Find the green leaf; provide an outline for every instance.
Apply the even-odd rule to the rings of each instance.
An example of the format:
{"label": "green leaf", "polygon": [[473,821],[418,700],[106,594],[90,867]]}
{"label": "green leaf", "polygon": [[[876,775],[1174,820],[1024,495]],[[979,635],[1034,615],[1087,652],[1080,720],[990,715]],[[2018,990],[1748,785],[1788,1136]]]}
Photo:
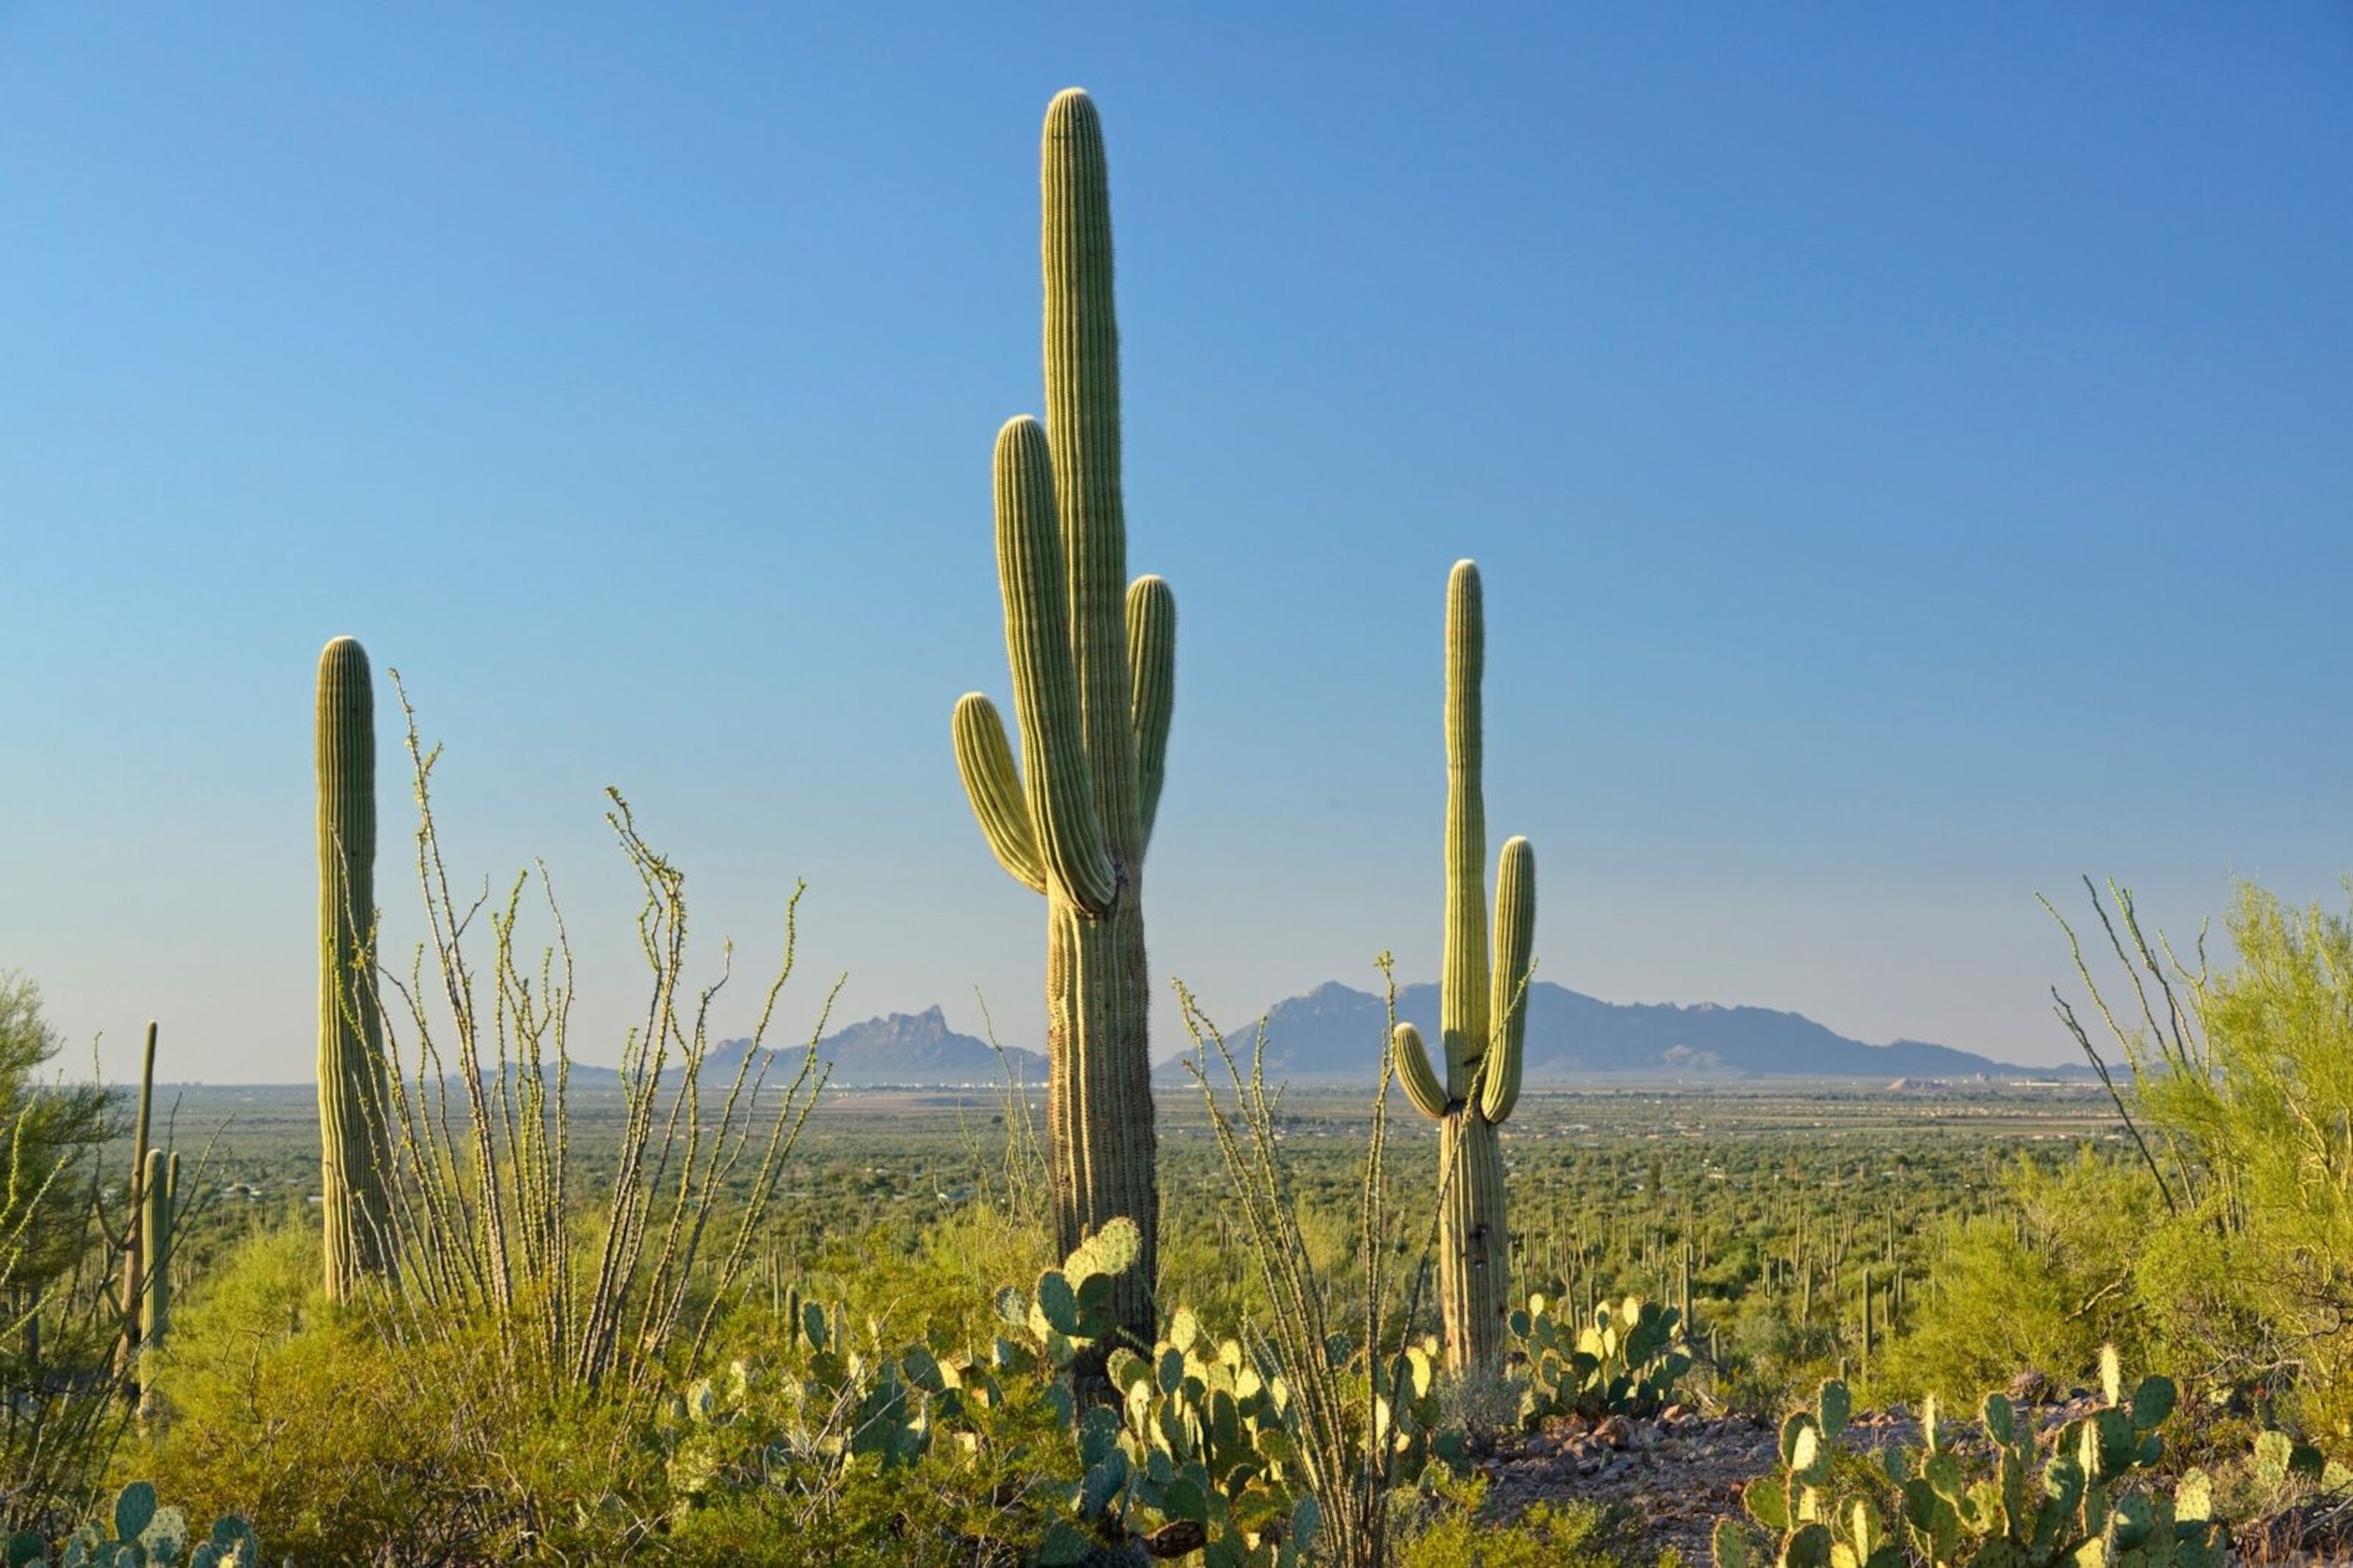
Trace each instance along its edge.
{"label": "green leaf", "polygon": [[1751,1568],[1756,1562],[1748,1537],[1734,1520],[1728,1518],[1720,1518],[1715,1523],[1711,1542],[1711,1551],[1715,1568]]}

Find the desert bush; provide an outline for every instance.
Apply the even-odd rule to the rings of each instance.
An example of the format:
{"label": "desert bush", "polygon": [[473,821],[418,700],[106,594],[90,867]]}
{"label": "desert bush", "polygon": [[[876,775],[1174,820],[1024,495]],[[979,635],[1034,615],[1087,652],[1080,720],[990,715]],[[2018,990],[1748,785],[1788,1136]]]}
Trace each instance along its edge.
{"label": "desert bush", "polygon": [[[2233,968],[2211,969],[2200,944],[2194,967],[2142,929],[2129,893],[2113,887],[2093,904],[2124,981],[2103,986],[2077,944],[2078,972],[2109,1045],[2105,1053],[2063,999],[2059,1012],[2115,1096],[2145,1179],[2144,1224],[2087,1210],[2071,1228],[2084,1239],[2107,1233],[2128,1289],[2152,1331],[2152,1351],[2203,1387],[2291,1393],[2284,1407],[2310,1432],[2341,1452],[2353,1446],[2353,924],[2316,906],[2299,910],[2249,885],[2225,921],[2238,958]],[[2108,1053],[2120,1056],[2129,1084],[2118,1083]]]}
{"label": "desert bush", "polygon": [[52,1532],[87,1512],[96,1500],[96,1480],[125,1424],[111,1370],[122,1320],[108,1289],[94,1228],[97,1153],[111,1131],[106,1091],[98,1086],[44,1081],[43,1074],[62,1043],[42,1015],[38,988],[26,977],[0,969],[0,1528]]}
{"label": "desert bush", "polygon": [[[1537,1503],[1512,1520],[1488,1517],[1486,1479],[1475,1475],[1440,1487],[1438,1507],[1401,1540],[1396,1560],[1398,1568],[1634,1568],[1637,1560],[1620,1544],[1637,1529],[1623,1505],[1606,1506],[1580,1499]],[[1671,1550],[1655,1559],[1656,1568],[1681,1568],[1681,1555]]]}

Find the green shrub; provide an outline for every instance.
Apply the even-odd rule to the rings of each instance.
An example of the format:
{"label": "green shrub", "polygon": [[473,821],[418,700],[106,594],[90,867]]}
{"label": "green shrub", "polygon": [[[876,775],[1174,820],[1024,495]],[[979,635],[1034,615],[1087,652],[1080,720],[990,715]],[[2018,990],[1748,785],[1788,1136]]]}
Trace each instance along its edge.
{"label": "green shrub", "polygon": [[657,1456],[624,1425],[617,1403],[582,1398],[561,1404],[505,1375],[487,1325],[445,1325],[427,1349],[406,1344],[368,1309],[332,1307],[322,1297],[318,1238],[304,1228],[264,1234],[232,1254],[181,1311],[157,1378],[164,1419],[118,1457],[118,1468],[165,1476],[195,1518],[232,1514],[249,1520],[273,1550],[301,1562],[468,1562],[561,1548],[614,1556],[644,1530],[628,1500],[655,1491]]}
{"label": "green shrub", "polygon": [[2307,1431],[2342,1451],[2353,1450],[2353,922],[2316,906],[2296,910],[2254,886],[2242,886],[2227,923],[2238,963],[2221,971],[2181,964],[2163,941],[2144,936],[2129,895],[2115,888],[2094,906],[2128,985],[2105,992],[2078,948],[2078,969],[2130,1080],[2119,1084],[2090,1033],[2063,1001],[2061,1013],[2113,1090],[2132,1136],[2142,1195],[2130,1210],[2108,1202],[2085,1204],[2063,1228],[2087,1250],[2104,1241],[2150,1337],[2151,1354],[2195,1383],[2293,1392],[2287,1406]]}
{"label": "green shrub", "polygon": [[[1623,1505],[1604,1506],[1579,1499],[1539,1503],[1508,1522],[1486,1516],[1486,1481],[1476,1476],[1441,1488],[1441,1507],[1404,1542],[1397,1558],[1398,1568],[1630,1568],[1635,1559],[1620,1545],[1637,1524]],[[1659,1568],[1680,1568],[1681,1556],[1671,1550],[1655,1560]]]}

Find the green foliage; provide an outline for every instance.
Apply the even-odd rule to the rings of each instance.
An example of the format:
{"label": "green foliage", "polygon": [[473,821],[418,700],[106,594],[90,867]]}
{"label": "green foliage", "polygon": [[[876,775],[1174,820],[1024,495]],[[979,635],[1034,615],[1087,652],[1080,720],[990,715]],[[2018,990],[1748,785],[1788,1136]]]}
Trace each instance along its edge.
{"label": "green foliage", "polygon": [[[1509,1522],[1484,1516],[1487,1483],[1481,1476],[1446,1483],[1438,1492],[1443,1506],[1403,1543],[1398,1557],[1398,1568],[1630,1568],[1633,1558],[1619,1545],[1634,1524],[1622,1505],[1608,1507],[1579,1499],[1537,1504]],[[1679,1568],[1680,1557],[1670,1552],[1658,1561],[1657,1568]]]}
{"label": "green foliage", "polygon": [[[0,969],[0,1285],[20,1300],[40,1296],[79,1260],[89,1237],[89,1166],[109,1132],[106,1091],[98,1086],[44,1082],[42,1074],[63,1043],[42,1015],[38,987],[27,977]],[[0,1308],[0,1330],[15,1326]]]}
{"label": "green foliage", "polygon": [[[2113,1003],[2077,949],[2080,976],[2131,1077],[2132,1099],[2108,1077],[2131,1127],[2144,1178],[2160,1208],[2152,1224],[2126,1227],[2131,1294],[2153,1325],[2157,1357],[2199,1384],[2293,1390],[2293,1412],[2313,1436],[2353,1449],[2353,922],[2314,906],[2298,911],[2251,885],[2242,887],[2227,923],[2238,962],[2223,971],[2183,966],[2163,942],[2144,936],[2130,895],[2115,887],[2094,906],[2128,982],[2128,1002]],[[2108,1060],[2063,1001],[2061,1012],[2104,1075]],[[2112,1216],[2084,1213],[2074,1234],[2116,1228]]]}
{"label": "green foliage", "polygon": [[92,1255],[96,1158],[111,1129],[105,1089],[43,1080],[61,1042],[42,1015],[38,988],[28,978],[0,969],[0,1531],[53,1531],[85,1511],[95,1499],[95,1482],[123,1427],[111,1366],[124,1326],[112,1292],[77,1287],[76,1271]]}
{"label": "green foliage", "polygon": [[1684,1340],[1682,1316],[1676,1309],[1634,1297],[1598,1306],[1592,1321],[1580,1328],[1556,1311],[1567,1306],[1537,1295],[1511,1317],[1511,1330],[1525,1357],[1526,1387],[1519,1408],[1522,1426],[1535,1431],[1546,1417],[1572,1414],[1592,1419],[1613,1414],[1640,1417],[1653,1414],[1672,1401],[1694,1360]]}
{"label": "green foliage", "polygon": [[195,1516],[237,1514],[298,1562],[373,1561],[396,1542],[407,1561],[492,1560],[532,1549],[564,1547],[595,1558],[618,1555],[633,1526],[608,1503],[652,1486],[657,1458],[630,1433],[617,1403],[577,1400],[554,1404],[507,1374],[488,1325],[450,1325],[428,1346],[411,1346],[370,1312],[332,1305],[323,1295],[316,1236],[293,1229],[266,1234],[231,1254],[175,1311],[173,1340],[161,1357],[156,1383],[170,1419],[121,1456],[126,1468],[166,1476]]}

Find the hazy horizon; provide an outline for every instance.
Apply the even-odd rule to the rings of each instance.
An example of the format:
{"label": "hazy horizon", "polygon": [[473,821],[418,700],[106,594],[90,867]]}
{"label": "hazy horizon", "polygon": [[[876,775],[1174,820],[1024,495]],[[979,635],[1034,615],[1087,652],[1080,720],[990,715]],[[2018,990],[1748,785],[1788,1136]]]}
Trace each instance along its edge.
{"label": "hazy horizon", "polygon": [[[394,667],[419,709],[451,869],[468,887],[545,859],[582,967],[575,1056],[610,1064],[640,994],[633,881],[600,821],[608,783],[685,873],[704,976],[738,943],[715,1033],[744,1034],[797,877],[810,885],[780,1034],[803,1037],[838,973],[836,1024],[940,1003],[958,1030],[1034,1044],[1042,1032],[1043,905],[997,868],[964,804],[947,736],[959,694],[1008,691],[989,524],[988,443],[1005,417],[1039,407],[1037,139],[1052,92],[1083,84],[1103,112],[1118,249],[1130,568],[1170,580],[1180,617],[1169,779],[1145,877],[1152,959],[1230,1030],[1315,983],[1434,976],[1440,938],[1441,609],[1449,565],[1476,557],[1486,580],[1488,859],[1511,832],[1536,846],[1540,977],[1606,1000],[1773,1007],[1873,1043],[1912,1037],[2026,1065],[2072,1059],[2047,994],[2073,970],[2038,892],[2083,916],[2082,873],[2134,886],[2147,921],[2185,940],[2250,877],[2291,901],[2343,904],[2353,429],[2353,20],[2317,2],[2254,11],[2136,6],[1590,12],[1509,6],[1430,28],[1425,12],[1373,6],[1345,21],[957,10],[600,15],[542,6],[134,14],[43,3],[0,11],[0,498],[12,602],[1,620],[0,963],[37,980],[71,1068],[126,1077],[153,1016],[171,1081],[301,1082],[316,1052],[311,682],[329,637],[358,636],[378,673],[380,894],[395,953],[418,933]],[[1182,1041],[1164,1003],[1155,1054]]]}

